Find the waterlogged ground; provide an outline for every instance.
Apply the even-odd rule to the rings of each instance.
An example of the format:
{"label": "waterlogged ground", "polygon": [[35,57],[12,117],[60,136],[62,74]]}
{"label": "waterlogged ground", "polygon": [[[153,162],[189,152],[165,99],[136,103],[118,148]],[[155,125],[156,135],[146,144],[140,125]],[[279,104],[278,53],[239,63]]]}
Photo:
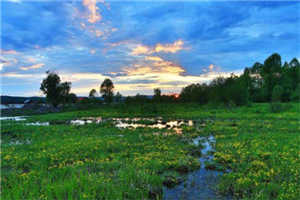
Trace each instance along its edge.
{"label": "waterlogged ground", "polygon": [[[192,142],[201,149],[199,156],[200,168],[188,174],[184,181],[181,182],[181,183],[170,188],[166,186],[163,191],[163,199],[168,200],[177,200],[184,199],[188,200],[201,199],[215,199],[213,200],[220,199],[218,200],[225,199],[232,199],[232,196],[228,195],[222,195],[218,193],[217,186],[219,180],[223,172],[219,171],[215,169],[209,169],[207,163],[213,160],[213,156],[215,141],[216,143],[214,136],[205,136],[207,137],[199,136],[194,138]],[[229,171],[226,172],[229,173]]]}
{"label": "waterlogged ground", "polygon": [[233,108],[229,109],[204,107],[190,104],[178,105],[161,105],[157,111],[150,106],[103,107],[99,109],[34,116],[20,117],[16,120],[11,118],[1,119],[2,195],[2,199],[191,199],[300,199],[300,143],[299,104],[291,104],[281,113],[271,113],[267,104],[255,104],[250,107]]}

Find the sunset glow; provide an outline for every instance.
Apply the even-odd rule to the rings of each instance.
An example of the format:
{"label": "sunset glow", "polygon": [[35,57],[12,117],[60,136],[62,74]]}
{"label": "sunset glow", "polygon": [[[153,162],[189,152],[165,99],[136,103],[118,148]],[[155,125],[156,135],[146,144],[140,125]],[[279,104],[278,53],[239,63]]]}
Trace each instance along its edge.
{"label": "sunset glow", "polygon": [[160,87],[163,93],[179,93],[184,86],[196,82],[200,83],[207,82],[220,75],[228,76],[232,73],[238,74],[242,73],[245,67],[250,67],[256,61],[261,61],[273,52],[277,52],[281,54],[284,60],[291,60],[290,55],[300,57],[298,44],[294,42],[299,36],[294,32],[297,25],[297,15],[285,15],[285,13],[298,13],[299,3],[269,2],[262,3],[258,2],[192,1],[182,2],[165,1],[145,2],[138,1],[125,3],[114,1],[92,0],[69,1],[29,1],[23,0],[13,1],[2,1],[2,42],[0,62],[3,95],[42,95],[39,91],[39,85],[47,70],[55,71],[64,79],[72,81],[72,91],[81,95],[86,96],[91,88],[98,88],[104,78],[112,79],[118,91],[124,95],[147,94],[152,94],[154,88]]}

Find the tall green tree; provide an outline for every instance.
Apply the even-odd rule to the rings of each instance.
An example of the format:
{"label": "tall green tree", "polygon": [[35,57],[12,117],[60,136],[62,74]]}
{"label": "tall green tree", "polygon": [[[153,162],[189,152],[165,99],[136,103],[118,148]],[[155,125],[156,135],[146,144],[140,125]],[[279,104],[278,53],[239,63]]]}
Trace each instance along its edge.
{"label": "tall green tree", "polygon": [[41,84],[40,89],[46,96],[48,102],[50,103],[55,107],[56,107],[61,103],[65,103],[67,100],[71,87],[71,83],[69,82],[65,82],[61,83],[61,80],[57,73],[53,72],[47,71],[47,77],[44,79],[43,80]]}
{"label": "tall green tree", "polygon": [[105,79],[101,85],[100,88],[100,93],[101,93],[103,98],[106,103],[111,103],[113,101],[113,97],[114,93],[113,95],[114,86],[113,82],[109,79]]}

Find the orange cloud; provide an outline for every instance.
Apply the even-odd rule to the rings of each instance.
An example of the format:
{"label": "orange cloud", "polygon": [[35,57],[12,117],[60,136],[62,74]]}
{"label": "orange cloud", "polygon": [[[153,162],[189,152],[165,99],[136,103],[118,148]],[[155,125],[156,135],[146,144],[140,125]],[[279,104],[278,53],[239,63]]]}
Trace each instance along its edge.
{"label": "orange cloud", "polygon": [[147,56],[145,59],[149,61],[163,61],[163,59],[157,56]]}
{"label": "orange cloud", "polygon": [[172,44],[168,44],[164,45],[160,44],[160,43],[155,46],[154,51],[157,52],[175,53],[178,51],[182,50],[183,48],[183,44],[185,43],[181,40],[177,40],[179,41],[176,41]]}
{"label": "orange cloud", "polygon": [[131,53],[133,54],[131,55],[149,54],[153,53],[152,52],[152,50],[148,47],[143,45],[139,45],[133,49]]}
{"label": "orange cloud", "polygon": [[20,69],[26,71],[32,69],[37,69],[41,68],[46,64],[40,63],[39,64],[31,65],[33,66],[24,67],[20,67]]}
{"label": "orange cloud", "polygon": [[[99,9],[96,4],[97,4],[97,0],[83,0],[82,2],[83,4],[89,11],[88,21],[91,23],[96,23],[96,22],[101,20],[102,18],[102,16],[96,11]],[[104,1],[100,1],[103,3],[104,3]]]}
{"label": "orange cloud", "polygon": [[209,66],[202,69],[202,71],[206,73],[209,72],[217,72],[221,71],[221,68],[220,67],[213,64],[210,64]]}
{"label": "orange cloud", "polygon": [[134,67],[127,67],[123,69],[123,72],[128,75],[142,75],[147,73],[156,74],[162,73],[173,74],[180,74],[186,71],[180,66],[170,61],[166,61],[159,57],[155,56],[148,56],[144,58],[147,61],[151,61],[146,64],[142,65],[140,64],[136,64],[132,66]]}
{"label": "orange cloud", "polygon": [[123,70],[123,72],[127,74],[128,75],[137,75],[149,73],[153,72],[152,68],[148,66],[134,65],[134,67],[133,68],[129,67],[125,67]]}
{"label": "orange cloud", "polygon": [[208,66],[210,67],[208,67],[211,72],[214,68],[214,65],[212,64],[210,65]]}
{"label": "orange cloud", "polygon": [[154,46],[155,47],[150,47],[143,45],[139,45],[132,49],[132,50],[131,54],[136,56],[137,55],[142,55],[140,54],[149,55],[155,53],[163,52],[168,53],[176,53],[176,52],[184,49],[183,44],[184,46],[184,42],[182,40],[178,40],[171,44],[166,44],[164,45],[159,43]]}

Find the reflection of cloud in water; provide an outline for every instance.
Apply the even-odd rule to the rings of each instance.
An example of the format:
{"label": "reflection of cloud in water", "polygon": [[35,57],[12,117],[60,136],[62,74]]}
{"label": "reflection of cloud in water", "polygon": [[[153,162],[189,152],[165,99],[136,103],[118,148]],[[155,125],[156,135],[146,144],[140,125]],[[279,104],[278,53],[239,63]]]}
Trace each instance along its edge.
{"label": "reflection of cloud in water", "polygon": [[[148,118],[135,118],[131,119],[127,118],[114,118],[114,120],[116,127],[121,128],[134,128],[132,129],[143,127],[143,128],[162,129],[166,129],[174,131],[177,134],[182,134],[182,126],[193,126],[194,122],[191,120],[181,120],[163,121],[162,119]],[[174,133],[165,132],[161,134],[165,135],[173,134]],[[147,121],[152,123],[149,124],[143,123],[143,121]],[[161,133],[154,133],[155,135],[159,135]]]}
{"label": "reflection of cloud in water", "polygon": [[[144,128],[159,129],[166,129],[176,133],[177,134],[182,134],[182,127],[185,126],[194,126],[194,122],[191,120],[178,120],[164,121],[161,117],[153,118],[113,118],[103,119],[100,117],[89,117],[87,118],[83,118],[75,120],[71,120],[70,123],[72,125],[82,125],[94,123],[98,124],[102,122],[111,122],[118,128],[123,129],[127,128],[128,129]],[[167,135],[170,133],[163,133],[163,135]],[[157,134],[159,133],[155,133],[155,135]]]}
{"label": "reflection of cloud in water", "polygon": [[16,116],[14,117],[0,117],[0,120],[8,120],[19,121],[23,121],[27,119],[25,117],[27,116]]}

